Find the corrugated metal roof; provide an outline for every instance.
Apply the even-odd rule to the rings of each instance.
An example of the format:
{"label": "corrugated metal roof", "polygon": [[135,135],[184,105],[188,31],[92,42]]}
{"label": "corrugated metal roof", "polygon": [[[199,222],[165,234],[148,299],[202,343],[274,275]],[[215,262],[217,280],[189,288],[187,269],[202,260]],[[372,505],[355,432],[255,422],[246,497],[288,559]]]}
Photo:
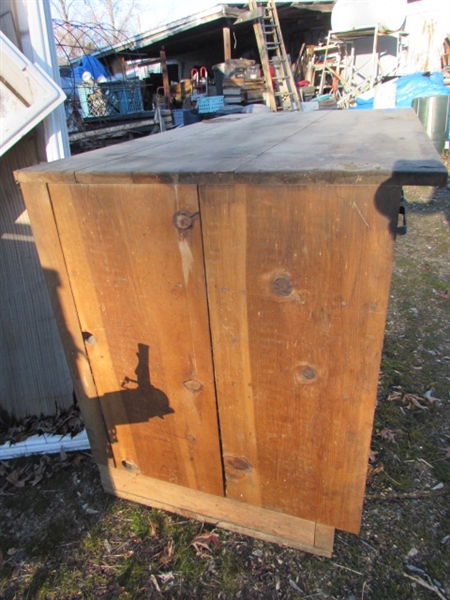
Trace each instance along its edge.
{"label": "corrugated metal roof", "polygon": [[[100,57],[128,50],[134,52],[144,47],[163,42],[178,35],[200,26],[204,26],[221,19],[237,20],[241,12],[248,9],[248,5],[245,1],[240,4],[229,5],[225,3],[218,4],[203,11],[178,20],[156,27],[134,37],[132,41],[128,40],[124,42],[95,53],[96,57]],[[304,0],[300,2],[277,2],[280,6],[311,10],[323,12],[331,12],[335,0]]]}
{"label": "corrugated metal roof", "polygon": [[304,0],[301,2],[294,2],[290,5],[294,8],[313,10],[323,12],[331,12],[334,4],[336,0]]}
{"label": "corrugated metal roof", "polygon": [[169,38],[199,26],[204,25],[222,18],[237,19],[241,10],[240,6],[230,6],[226,4],[218,4],[203,11],[175,21],[156,27],[134,37],[132,41],[128,40],[126,42],[117,44],[104,50],[104,52],[100,51],[96,54],[97,58],[109,54],[113,51],[117,53],[126,50],[138,50],[146,46],[161,42]]}

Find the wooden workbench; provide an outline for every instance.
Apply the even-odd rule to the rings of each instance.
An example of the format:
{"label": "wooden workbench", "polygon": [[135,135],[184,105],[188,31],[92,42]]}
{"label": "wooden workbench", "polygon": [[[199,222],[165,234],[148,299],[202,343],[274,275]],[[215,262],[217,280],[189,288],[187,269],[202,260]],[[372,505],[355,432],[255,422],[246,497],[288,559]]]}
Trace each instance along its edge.
{"label": "wooden workbench", "polygon": [[359,532],[402,185],[438,185],[446,182],[447,172],[412,110],[265,114],[218,119],[18,172],[78,397],[105,488],[116,495],[209,521],[229,529],[330,556],[335,528]]}

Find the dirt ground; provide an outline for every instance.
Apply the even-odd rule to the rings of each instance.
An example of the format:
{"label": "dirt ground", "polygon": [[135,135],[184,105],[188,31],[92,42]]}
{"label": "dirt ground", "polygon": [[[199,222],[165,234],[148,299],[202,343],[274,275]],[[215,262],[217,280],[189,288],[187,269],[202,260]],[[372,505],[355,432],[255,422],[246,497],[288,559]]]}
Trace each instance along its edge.
{"label": "dirt ground", "polygon": [[356,536],[337,531],[333,558],[326,559],[234,534],[166,513],[113,498],[102,491],[97,470],[89,454],[30,458],[0,463],[0,599],[136,599],[140,598],[271,599],[401,600],[450,598],[450,185],[445,189],[405,188],[409,221],[407,235],[398,238],[384,348],[361,534]]}

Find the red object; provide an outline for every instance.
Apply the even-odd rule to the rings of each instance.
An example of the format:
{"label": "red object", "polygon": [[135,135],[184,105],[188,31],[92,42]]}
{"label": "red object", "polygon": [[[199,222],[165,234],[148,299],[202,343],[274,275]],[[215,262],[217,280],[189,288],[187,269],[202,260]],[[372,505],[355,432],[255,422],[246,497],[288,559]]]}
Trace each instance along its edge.
{"label": "red object", "polygon": [[277,88],[277,82],[275,78],[275,70],[273,66],[271,65],[269,65],[269,70],[272,81],[273,89],[276,90]]}
{"label": "red object", "polygon": [[199,79],[199,73],[197,68],[193,68],[191,71],[191,80],[197,85],[198,85]]}
{"label": "red object", "polygon": [[205,66],[201,66],[199,69],[194,67],[191,71],[191,80],[197,85],[199,85],[202,81],[202,79],[206,80],[208,76],[207,68]]}

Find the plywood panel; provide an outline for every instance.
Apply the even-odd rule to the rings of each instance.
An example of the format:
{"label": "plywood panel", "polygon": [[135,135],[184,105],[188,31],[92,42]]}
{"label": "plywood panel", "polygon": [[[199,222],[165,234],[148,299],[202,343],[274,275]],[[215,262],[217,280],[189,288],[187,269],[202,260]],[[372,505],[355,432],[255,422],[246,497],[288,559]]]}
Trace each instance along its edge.
{"label": "plywood panel", "polygon": [[372,424],[389,291],[394,238],[400,194],[399,188],[351,186],[235,186],[205,186],[200,193],[208,292],[227,493],[228,497],[356,533],[359,529]]}
{"label": "plywood panel", "polygon": [[50,185],[50,192],[69,277],[93,373],[117,466],[159,479],[223,496],[223,485],[206,298],[197,190],[192,186],[119,185]]}

